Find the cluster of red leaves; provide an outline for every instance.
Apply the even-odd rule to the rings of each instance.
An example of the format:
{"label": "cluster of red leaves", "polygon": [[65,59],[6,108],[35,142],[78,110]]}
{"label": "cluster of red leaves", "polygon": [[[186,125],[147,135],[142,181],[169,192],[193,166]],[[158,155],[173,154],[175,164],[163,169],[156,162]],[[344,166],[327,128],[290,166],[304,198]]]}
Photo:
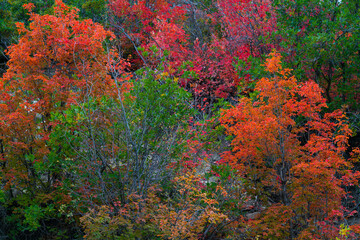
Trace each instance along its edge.
{"label": "cluster of red leaves", "polygon": [[[168,68],[168,72],[178,78],[180,85],[194,93],[195,105],[202,109],[202,103],[206,97],[206,103],[211,104],[218,98],[225,98],[234,97],[240,81],[246,81],[250,79],[238,79],[233,62],[235,57],[246,61],[250,55],[257,56],[269,52],[272,46],[263,44],[259,39],[271,33],[275,28],[275,19],[269,15],[271,10],[269,1],[218,1],[215,5],[217,10],[206,15],[206,9],[199,9],[193,10],[194,6],[179,3],[162,1],[138,1],[130,4],[128,0],[111,1],[110,6],[116,17],[114,24],[122,37],[124,52],[134,57],[141,53],[135,51],[134,47],[142,47],[151,52],[150,47],[155,46],[160,49],[158,55],[161,57],[165,51],[169,53],[166,63]],[[210,40],[201,43],[198,39],[191,43],[190,36],[186,31],[190,13],[200,17],[216,33],[215,26],[222,26],[222,33],[212,34]],[[147,64],[158,62],[153,59],[141,58]],[[180,70],[180,66],[189,60],[192,62]],[[135,65],[139,67],[140,58],[136,57]],[[191,76],[188,74],[184,75],[184,72],[192,72]]]}

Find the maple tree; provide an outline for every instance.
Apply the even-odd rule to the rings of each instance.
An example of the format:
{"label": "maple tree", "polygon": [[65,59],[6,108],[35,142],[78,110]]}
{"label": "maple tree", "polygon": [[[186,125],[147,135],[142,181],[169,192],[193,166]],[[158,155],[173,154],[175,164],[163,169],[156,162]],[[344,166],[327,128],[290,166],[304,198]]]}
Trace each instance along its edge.
{"label": "maple tree", "polygon": [[281,68],[281,57],[277,52],[272,52],[265,64],[269,77],[262,78],[256,85],[255,90],[256,94],[251,98],[245,97],[239,100],[238,106],[224,112],[221,121],[225,127],[228,134],[232,135],[231,150],[223,155],[225,161],[236,169],[245,181],[246,192],[267,208],[262,215],[261,219],[253,222],[258,230],[257,234],[269,237],[295,238],[297,236],[313,236],[329,234],[320,226],[323,221],[328,223],[342,216],[341,199],[346,194],[341,186],[346,185],[356,184],[360,173],[351,171],[352,163],[344,158],[343,154],[347,147],[347,140],[351,134],[345,115],[339,110],[333,112],[322,114],[322,110],[327,107],[325,99],[321,95],[321,90],[315,82],[311,81],[299,85],[289,69]]}
{"label": "maple tree", "polygon": [[[48,144],[54,123],[51,118],[51,114],[55,112],[61,113],[72,104],[80,103],[91,97],[99,98],[105,94],[110,96],[115,94],[111,88],[115,85],[109,74],[107,65],[110,59],[116,59],[116,53],[111,50],[107,55],[103,46],[104,41],[115,37],[112,33],[90,20],[78,21],[77,9],[72,9],[59,1],[55,1],[54,14],[41,16],[30,11],[35,7],[31,3],[24,6],[30,13],[30,24],[27,29],[21,22],[17,24],[20,37],[19,43],[11,46],[7,52],[10,58],[7,71],[0,80],[1,96],[1,107],[0,120],[2,177],[5,182],[4,189],[10,192],[10,198],[21,207],[17,210],[21,214],[21,208],[27,209],[32,204],[49,204],[59,194],[59,203],[69,199],[56,192],[55,183],[61,179],[62,171],[53,171],[56,165],[61,164],[52,161],[51,154],[53,150]],[[124,67],[119,59],[120,63],[118,71]],[[31,230],[36,230],[37,226]]]}
{"label": "maple tree", "polygon": [[[132,69],[137,69],[143,65],[148,65],[146,57],[142,55],[139,48],[149,43],[152,38],[152,33],[158,30],[159,26],[172,26],[166,30],[169,30],[177,25],[174,24],[184,19],[185,10],[182,6],[178,6],[164,0],[158,0],[148,1],[142,0],[138,1],[118,0],[112,0],[109,4],[111,10],[114,16],[111,20],[111,24],[115,32],[119,37],[120,42],[119,46],[122,50],[125,58],[129,59],[132,64]],[[165,31],[164,33],[169,35],[168,40],[175,36],[171,32]]]}
{"label": "maple tree", "polygon": [[267,44],[263,40],[265,37],[271,35],[276,29],[276,24],[274,11],[271,5],[271,1],[225,1],[219,0],[217,3],[224,27],[225,36],[229,39],[228,47],[232,47],[232,53],[246,61],[249,55],[258,57],[262,57],[270,52],[268,51],[277,46],[274,44]]}
{"label": "maple tree", "polygon": [[[17,43],[18,37],[16,23],[21,22],[28,24],[30,16],[27,14],[27,10],[22,7],[24,4],[33,3],[36,7],[33,12],[41,15],[53,13],[54,0],[3,0],[0,5],[0,69],[0,76],[6,71],[6,62],[9,60],[4,51],[12,44]],[[108,14],[107,7],[107,1],[103,0],[65,0],[64,2],[70,6],[80,9],[78,13],[81,19],[91,18],[94,22],[105,23],[105,19]]]}
{"label": "maple tree", "polygon": [[[237,71],[245,71],[251,65],[248,61],[244,67],[234,66],[234,57],[246,62],[249,56],[260,57],[264,54],[268,53],[273,45],[264,43],[260,38],[269,35],[275,28],[274,17],[265,13],[271,10],[269,2],[261,2],[251,3],[247,1],[219,1],[207,4],[211,7],[200,7],[196,4],[176,4],[176,2],[168,2],[156,1],[152,2],[138,1],[133,4],[129,1],[113,1],[110,5],[116,17],[113,24],[121,36],[125,56],[131,55],[138,62],[134,65],[138,67],[140,63],[154,66],[166,56],[167,72],[177,78],[181,86],[193,93],[194,105],[200,110],[211,114],[212,105],[220,98],[230,99],[235,96],[237,88],[242,81],[245,85],[250,81],[249,77],[243,78],[238,77]],[[223,30],[216,30],[221,26]],[[209,31],[216,32],[209,35]]]}

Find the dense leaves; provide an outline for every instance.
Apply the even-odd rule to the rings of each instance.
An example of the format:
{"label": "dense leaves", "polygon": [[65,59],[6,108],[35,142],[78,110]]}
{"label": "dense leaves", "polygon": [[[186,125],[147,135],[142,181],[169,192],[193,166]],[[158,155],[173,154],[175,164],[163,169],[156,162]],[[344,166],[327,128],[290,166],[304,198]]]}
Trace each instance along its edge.
{"label": "dense leaves", "polygon": [[[358,173],[350,170],[352,166],[350,162],[345,160],[343,156],[347,146],[347,139],[351,135],[351,131],[345,121],[345,115],[340,111],[336,111],[322,114],[322,110],[327,107],[318,85],[311,81],[299,85],[289,69],[282,69],[279,54],[274,51],[264,65],[272,77],[261,79],[256,85],[255,90],[257,94],[252,98],[242,98],[236,107],[225,112],[221,120],[229,134],[234,135],[231,152],[224,153],[224,160],[236,169],[246,180],[245,184],[246,192],[252,195],[262,205],[270,208],[263,212],[261,226],[256,227],[259,234],[270,237],[281,236],[285,238],[293,238],[300,234],[314,236],[318,234],[324,236],[328,234],[323,228],[319,227],[319,233],[315,230],[323,220],[329,222],[342,216],[341,199],[346,194],[341,186],[357,184]],[[273,221],[284,223],[277,229]],[[289,214],[273,216],[282,211]]]}
{"label": "dense leaves", "polygon": [[256,1],[238,0],[199,0],[191,1],[169,0],[89,0],[49,1],[8,0],[0,2],[0,50],[5,52],[1,57],[0,90],[0,238],[15,239],[359,239],[360,227],[357,223],[360,199],[358,182],[360,117],[359,112],[359,5],[357,1],[309,0]]}
{"label": "dense leaves", "polygon": [[[103,43],[107,39],[113,37],[112,33],[106,31],[101,25],[93,23],[91,20],[77,21],[77,11],[68,7],[59,1],[54,9],[54,15],[46,15],[42,16],[32,13],[33,4],[24,5],[30,12],[30,19],[31,23],[28,30],[23,24],[18,23],[18,30],[21,37],[18,44],[11,46],[7,52],[10,57],[7,70],[0,82],[2,110],[0,115],[2,167],[2,178],[5,189],[9,190],[10,195],[20,208],[14,211],[22,212],[29,208],[33,211],[40,211],[38,218],[44,216],[43,211],[54,211],[54,197],[58,205],[63,201],[67,201],[67,197],[59,195],[55,189],[56,182],[61,180],[61,176],[57,167],[53,165],[52,153],[53,149],[49,145],[50,135],[56,123],[51,120],[51,113],[61,113],[72,105],[80,103],[91,97],[97,98],[106,95],[114,95],[110,89],[115,84],[108,73],[109,56],[116,56],[114,52],[105,53]],[[39,227],[37,222],[30,230],[35,230]],[[25,230],[28,221],[25,213]],[[39,205],[46,203],[45,210]]]}

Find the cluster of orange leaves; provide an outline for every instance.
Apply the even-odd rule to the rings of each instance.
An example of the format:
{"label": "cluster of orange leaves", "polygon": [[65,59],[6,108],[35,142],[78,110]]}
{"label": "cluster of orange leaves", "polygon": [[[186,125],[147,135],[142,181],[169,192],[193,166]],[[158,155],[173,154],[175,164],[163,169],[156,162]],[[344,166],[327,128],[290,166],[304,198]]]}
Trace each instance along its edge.
{"label": "cluster of orange leaves", "polygon": [[[187,173],[177,177],[173,180],[178,194],[176,198],[165,197],[160,198],[161,190],[155,187],[149,188],[146,197],[133,194],[128,197],[129,202],[124,205],[119,205],[116,211],[108,206],[102,206],[97,209],[93,209],[81,218],[81,222],[85,230],[86,235],[85,239],[101,239],[118,235],[122,236],[134,234],[134,229],[145,229],[139,225],[150,227],[158,236],[167,239],[189,239],[194,240],[202,238],[201,234],[207,227],[210,228],[224,222],[228,221],[228,217],[219,210],[217,200],[207,193],[203,192],[199,184],[201,177],[194,170]],[[228,193],[220,187],[216,190],[224,196]],[[119,229],[124,229],[123,233],[119,234]]]}
{"label": "cluster of orange leaves", "polygon": [[[37,162],[47,163],[47,155],[51,150],[47,145],[52,129],[51,113],[61,112],[73,104],[79,104],[90,98],[98,99],[105,95],[110,96],[116,96],[116,84],[109,74],[112,71],[122,73],[127,64],[114,49],[104,49],[104,42],[115,38],[113,33],[104,29],[101,25],[90,20],[79,20],[78,10],[65,5],[61,0],[56,0],[53,15],[45,15],[41,16],[31,11],[35,7],[31,2],[23,7],[28,10],[30,24],[26,28],[23,22],[16,25],[20,36],[18,43],[9,47],[7,51],[9,58],[7,71],[0,80],[0,135],[2,146],[2,153],[1,160],[4,164],[3,172],[6,189],[12,188],[22,191],[26,189],[32,191],[39,191],[36,186],[40,185],[43,191],[49,192],[53,190],[52,182],[56,181],[56,176],[48,176],[47,180],[40,178],[43,173],[34,167]],[[124,88],[129,88],[123,84]]]}
{"label": "cluster of orange leaves", "polygon": [[281,68],[281,55],[272,51],[265,65],[270,77],[260,79],[255,88],[256,97],[243,97],[237,106],[223,112],[221,121],[228,134],[232,135],[231,150],[223,155],[224,159],[245,179],[245,187],[248,194],[268,208],[262,214],[260,218],[251,224],[256,233],[268,237],[292,238],[296,236],[308,235],[313,237],[330,234],[320,227],[322,221],[334,223],[344,217],[341,201],[347,194],[342,186],[347,185],[357,184],[360,174],[351,170],[353,159],[346,160],[343,154],[347,149],[349,137],[352,133],[346,121],[345,114],[339,110],[323,114],[322,110],[327,108],[326,101],[322,96],[320,87],[314,82],[310,81],[300,84],[291,74],[291,70]]}

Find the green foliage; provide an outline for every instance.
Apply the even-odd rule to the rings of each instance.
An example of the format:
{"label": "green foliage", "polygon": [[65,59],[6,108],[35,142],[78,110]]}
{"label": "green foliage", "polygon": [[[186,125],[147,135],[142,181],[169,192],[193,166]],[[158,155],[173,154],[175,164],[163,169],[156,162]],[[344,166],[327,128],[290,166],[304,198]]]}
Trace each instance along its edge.
{"label": "green foliage", "polygon": [[[88,201],[90,205],[94,200],[106,202],[118,198],[123,202],[127,202],[127,196],[132,193],[146,191],[150,184],[159,183],[167,184],[170,176],[167,167],[171,162],[178,158],[184,148],[184,140],[186,136],[183,132],[187,125],[187,117],[192,111],[189,107],[189,94],[171,79],[162,74],[158,74],[151,70],[138,71],[136,76],[131,81],[132,87],[129,92],[120,93],[116,99],[105,96],[100,99],[89,98],[87,102],[77,105],[73,105],[62,113],[53,113],[52,121],[57,122],[48,143],[52,150],[45,164],[55,172],[69,175],[63,182],[63,189],[71,192],[74,208],[79,207],[78,211],[87,211],[79,203]],[[84,186],[88,189],[96,188],[100,181],[104,187],[95,193],[81,192],[80,188]]]}
{"label": "green foliage", "polygon": [[286,67],[293,69],[294,73],[298,80],[305,81],[308,79],[312,79],[325,89],[325,94],[331,110],[341,108],[342,104],[347,104],[351,108],[358,109],[359,98],[358,81],[360,75],[358,69],[360,62],[360,57],[358,50],[360,31],[358,27],[360,23],[358,18],[359,10],[359,5],[355,3],[357,1],[339,1],[325,0],[320,2],[316,0],[313,1],[301,0],[292,1],[288,0],[284,1],[274,1],[274,6],[277,12],[278,27],[278,31],[274,33],[273,42],[277,39],[282,38],[280,46],[285,60]]}
{"label": "green foliage", "polygon": [[25,209],[24,210],[24,215],[25,219],[23,223],[24,223],[26,227],[25,229],[31,231],[37,230],[40,226],[40,225],[39,221],[44,217],[44,213],[42,208],[40,206],[36,205],[31,205]]}
{"label": "green foliage", "polygon": [[105,23],[104,18],[107,12],[107,6],[106,8],[107,0],[84,0],[86,1],[80,0],[72,0],[68,2],[70,3],[68,4],[72,4],[77,7],[81,10],[80,15],[85,18],[89,18],[95,20],[93,21]]}
{"label": "green foliage", "polygon": [[[187,105],[191,96],[183,89],[178,86],[172,79],[155,74],[152,70],[146,69],[137,72],[139,79],[135,79],[133,88],[125,97],[125,105],[129,106],[130,112],[129,118],[134,122],[134,127],[146,123],[142,126],[147,128],[148,134],[146,138],[155,140],[157,136],[162,135],[162,131],[167,129],[170,130],[175,127],[178,127],[178,124],[184,124],[185,117],[189,115],[191,110]],[[131,99],[134,95],[135,100]],[[156,145],[157,141],[152,144]],[[150,122],[144,122],[144,120],[148,121]]]}
{"label": "green foliage", "polygon": [[1,188],[0,191],[0,203],[5,203],[6,199],[5,196],[6,198],[5,193]]}
{"label": "green foliage", "polygon": [[[236,62],[234,63],[235,67],[236,70],[237,68],[238,77],[243,78],[247,76],[251,76],[252,80],[254,81],[258,80],[263,77],[266,76],[266,72],[264,66],[260,63],[264,62],[262,58],[256,57],[250,55],[246,61],[236,58]],[[256,83],[250,83],[253,85],[249,86],[241,86],[244,87],[249,87],[254,88],[255,84]]]}

